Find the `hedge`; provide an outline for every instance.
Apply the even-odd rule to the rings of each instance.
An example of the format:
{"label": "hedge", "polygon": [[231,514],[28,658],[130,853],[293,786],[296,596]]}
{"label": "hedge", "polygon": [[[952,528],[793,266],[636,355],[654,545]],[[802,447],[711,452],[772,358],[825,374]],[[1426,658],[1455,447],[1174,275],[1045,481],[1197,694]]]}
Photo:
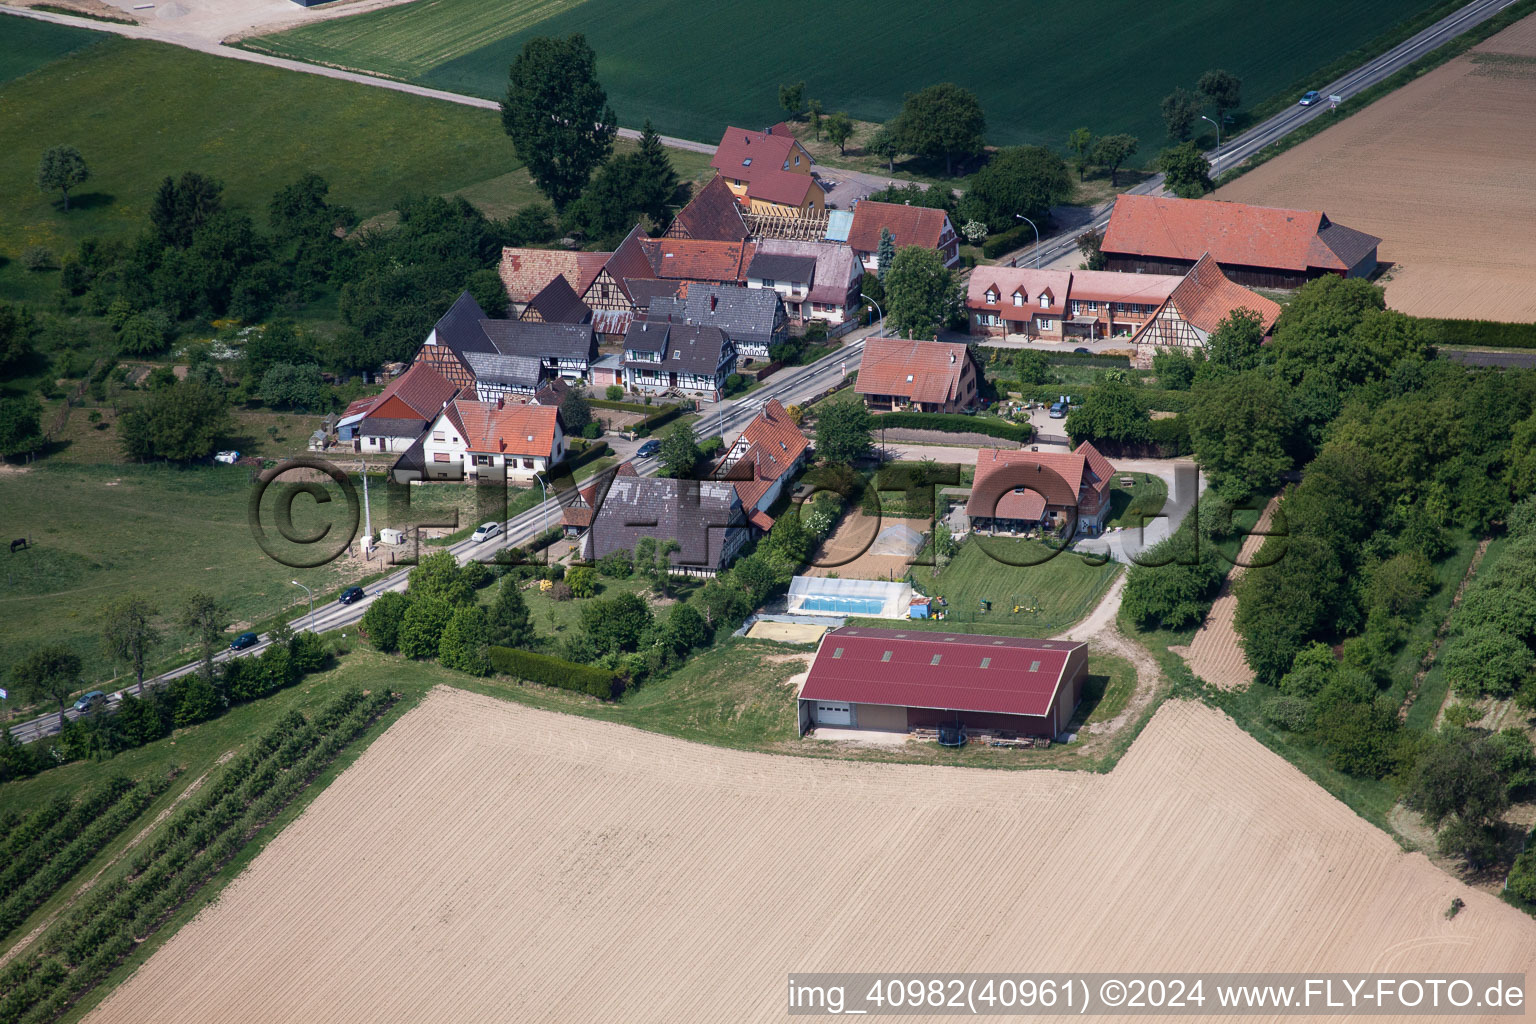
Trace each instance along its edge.
{"label": "hedge", "polygon": [[876,424],[885,427],[941,431],[949,433],[976,433],[1022,443],[1030,440],[1033,436],[1033,429],[1026,425],[1013,424],[996,418],[947,413],[929,413],[898,411],[876,415]]}
{"label": "hedge", "polygon": [[1424,318],[1420,321],[1428,341],[1437,346],[1536,349],[1536,323],[1510,323],[1482,320]]}
{"label": "hedge", "polygon": [[612,699],[620,689],[620,680],[613,672],[515,648],[492,646],[487,649],[490,662],[496,671],[520,679],[584,693],[606,700]]}
{"label": "hedge", "polygon": [[638,433],[648,433],[674,420],[683,414],[683,408],[679,405],[673,405],[651,416],[635,425],[634,430]]}
{"label": "hedge", "polygon": [[588,403],[591,407],[596,408],[635,413],[649,415],[655,407],[638,403],[588,398]]}
{"label": "hedge", "polygon": [[[603,457],[609,453],[610,449],[606,441],[593,441],[579,453],[564,460],[563,467],[573,474],[582,467]],[[557,470],[562,467],[556,466]]]}
{"label": "hedge", "polygon": [[1034,230],[1027,224],[1022,224],[988,237],[982,244],[983,258],[994,259],[1005,253],[1021,247],[1028,241],[1032,242],[1035,237]]}

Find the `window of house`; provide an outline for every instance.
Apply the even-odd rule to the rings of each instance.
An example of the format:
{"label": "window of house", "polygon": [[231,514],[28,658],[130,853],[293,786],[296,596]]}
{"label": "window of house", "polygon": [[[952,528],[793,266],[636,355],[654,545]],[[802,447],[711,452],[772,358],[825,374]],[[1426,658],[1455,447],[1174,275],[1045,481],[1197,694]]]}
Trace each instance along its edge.
{"label": "window of house", "polygon": [[523,468],[528,469],[534,468],[534,460],[530,458],[524,458],[522,461]]}
{"label": "window of house", "polygon": [[1028,671],[1032,673],[1039,671],[1041,663],[1039,660],[1032,660]]}
{"label": "window of house", "polygon": [[799,155],[797,154],[794,159],[795,166],[799,166],[801,161]]}
{"label": "window of house", "polygon": [[445,440],[445,431],[433,431],[433,440],[436,441],[441,442]]}
{"label": "window of house", "polygon": [[1095,313],[1098,311],[1098,303],[1095,301],[1089,301],[1086,304],[1087,311]]}
{"label": "window of house", "polygon": [[476,455],[476,465],[489,466],[493,465],[493,457],[489,455]]}
{"label": "window of house", "polygon": [[773,279],[768,279],[764,278],[763,281],[763,286],[766,288],[772,288],[776,286],[776,281]]}
{"label": "window of house", "polygon": [[433,455],[434,462],[440,462],[445,463],[450,461],[450,457],[448,453],[442,453],[440,452]]}
{"label": "window of house", "polygon": [[990,657],[985,657],[981,659],[980,668],[985,669],[989,667],[990,663]]}
{"label": "window of house", "polygon": [[1047,318],[1042,318],[1038,321],[1039,327],[1043,331],[1050,331],[1055,329],[1054,320]]}
{"label": "window of house", "polygon": [[1039,296],[1039,304],[1041,308],[1049,308],[1051,304],[1050,296],[1043,294]]}
{"label": "window of house", "polygon": [[914,375],[908,374],[906,377],[906,382],[911,384],[914,380]]}
{"label": "window of house", "polygon": [[1013,305],[1015,306],[1022,307],[1025,303],[1025,298],[1024,294],[1020,292],[1016,292],[1013,296]]}
{"label": "window of house", "polygon": [[1082,303],[1078,300],[1070,300],[1070,310],[1074,316],[1082,312]]}
{"label": "window of house", "polygon": [[998,293],[994,290],[989,289],[985,294],[985,298],[987,303],[996,303],[998,300]]}

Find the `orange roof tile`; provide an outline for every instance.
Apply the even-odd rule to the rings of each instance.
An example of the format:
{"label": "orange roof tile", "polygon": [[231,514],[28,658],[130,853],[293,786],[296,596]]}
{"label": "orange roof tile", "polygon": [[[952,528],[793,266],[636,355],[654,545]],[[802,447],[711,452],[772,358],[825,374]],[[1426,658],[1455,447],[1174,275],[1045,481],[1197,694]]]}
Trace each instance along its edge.
{"label": "orange roof tile", "polygon": [[[1040,313],[1064,315],[1072,285],[1073,273],[1066,271],[984,266],[973,269],[967,287],[967,303],[969,307],[995,309],[1014,308],[1013,294],[1022,292],[1020,313]],[[1039,303],[1042,293],[1050,300],[1046,306]],[[988,292],[996,294],[996,299],[989,301]]]}
{"label": "orange roof tile", "polygon": [[[791,206],[802,205],[815,183],[808,169],[815,162],[792,135],[787,125],[781,124],[764,132],[732,127],[727,128],[711,160],[711,166],[726,177],[746,182],[749,197]],[[789,169],[786,165],[796,154],[803,160],[804,172]]]}
{"label": "orange roof tile", "polygon": [[667,280],[680,280],[734,283],[745,283],[747,269],[756,250],[752,242],[731,242],[691,239],[661,238],[641,240],[641,245],[647,256],[656,278]]}
{"label": "orange roof tile", "polygon": [[[717,479],[733,481],[744,508],[753,509],[776,481],[800,458],[809,446],[809,442],[790,418],[782,404],[776,399],[770,399],[759,413],[747,426],[728,450],[728,461],[722,463]],[[745,449],[736,455],[738,448],[744,445]]]}
{"label": "orange roof tile", "polygon": [[508,404],[500,407],[495,403],[459,399],[451,403],[447,410],[449,418],[459,430],[471,452],[502,454],[529,457],[549,457],[553,449],[558,421],[558,409],[548,406]]}
{"label": "orange roof tile", "polygon": [[1212,333],[1233,310],[1244,308],[1259,314],[1266,334],[1281,312],[1281,307],[1274,301],[1228,279],[1208,252],[1203,255],[1170,297],[1183,319],[1205,332]]}
{"label": "orange roof tile", "polygon": [[919,245],[928,248],[939,248],[948,218],[945,210],[872,201],[865,199],[856,205],[848,240],[849,247],[862,252],[877,252],[882,228],[890,229],[897,247]]}
{"label": "orange roof tile", "polygon": [[402,374],[392,379],[370,407],[372,412],[382,412],[393,399],[405,405],[420,418],[427,420],[435,419],[445,403],[457,393],[458,387],[449,381],[428,362],[415,362]]}
{"label": "orange roof tile", "polygon": [[978,451],[976,470],[966,514],[973,516],[1036,520],[1043,516],[1048,506],[1077,507],[1082,514],[1094,515],[1106,500],[1114,472],[1112,465],[1087,441],[1070,453],[986,449]]}
{"label": "orange roof tile", "polygon": [[971,357],[966,345],[958,343],[871,337],[867,339],[855,387],[858,394],[899,396],[915,402],[941,404],[957,399],[965,361]]}

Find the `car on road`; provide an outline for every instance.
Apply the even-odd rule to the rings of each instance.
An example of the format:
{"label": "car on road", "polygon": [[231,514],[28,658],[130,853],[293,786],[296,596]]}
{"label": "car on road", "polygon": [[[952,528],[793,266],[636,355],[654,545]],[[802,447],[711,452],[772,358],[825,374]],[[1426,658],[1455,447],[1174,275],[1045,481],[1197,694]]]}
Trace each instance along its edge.
{"label": "car on road", "polygon": [[1090,350],[1085,347],[1078,347],[1074,349],[1074,353],[1081,354],[1090,354]]}
{"label": "car on road", "polygon": [[1310,106],[1318,102],[1321,97],[1320,92],[1316,90],[1310,90],[1304,94],[1302,98],[1298,101],[1298,105],[1305,106]]}
{"label": "car on road", "polygon": [[471,536],[471,541],[476,543],[484,541],[501,533],[502,529],[501,524],[494,522],[486,522],[476,529]]}
{"label": "car on road", "polygon": [[85,694],[74,703],[73,708],[78,713],[86,713],[105,701],[106,696],[103,691],[92,691]]}
{"label": "car on road", "polygon": [[660,451],[660,442],[656,440],[648,440],[640,446],[636,453],[636,457],[641,459],[653,457]]}
{"label": "car on road", "polygon": [[230,644],[230,650],[242,650],[250,647],[254,645],[258,642],[258,633],[248,631],[241,634],[234,639]]}
{"label": "car on road", "polygon": [[214,461],[221,464],[234,465],[238,460],[240,456],[240,452],[233,450],[224,450],[218,452],[214,457]]}
{"label": "car on road", "polygon": [[345,605],[349,605],[356,602],[364,597],[364,592],[361,587],[353,586],[343,591],[338,598],[339,603]]}

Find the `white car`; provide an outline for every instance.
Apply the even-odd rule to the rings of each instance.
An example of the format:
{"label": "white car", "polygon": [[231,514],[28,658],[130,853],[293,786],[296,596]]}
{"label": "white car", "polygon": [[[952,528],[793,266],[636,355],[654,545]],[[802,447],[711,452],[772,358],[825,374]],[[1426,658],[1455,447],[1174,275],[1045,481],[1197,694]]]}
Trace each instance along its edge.
{"label": "white car", "polygon": [[475,530],[470,539],[476,543],[484,541],[501,533],[502,529],[501,524],[494,522],[486,522]]}
{"label": "white car", "polygon": [[214,457],[214,462],[229,465],[234,465],[240,457],[240,452],[232,450],[224,450],[218,452]]}

